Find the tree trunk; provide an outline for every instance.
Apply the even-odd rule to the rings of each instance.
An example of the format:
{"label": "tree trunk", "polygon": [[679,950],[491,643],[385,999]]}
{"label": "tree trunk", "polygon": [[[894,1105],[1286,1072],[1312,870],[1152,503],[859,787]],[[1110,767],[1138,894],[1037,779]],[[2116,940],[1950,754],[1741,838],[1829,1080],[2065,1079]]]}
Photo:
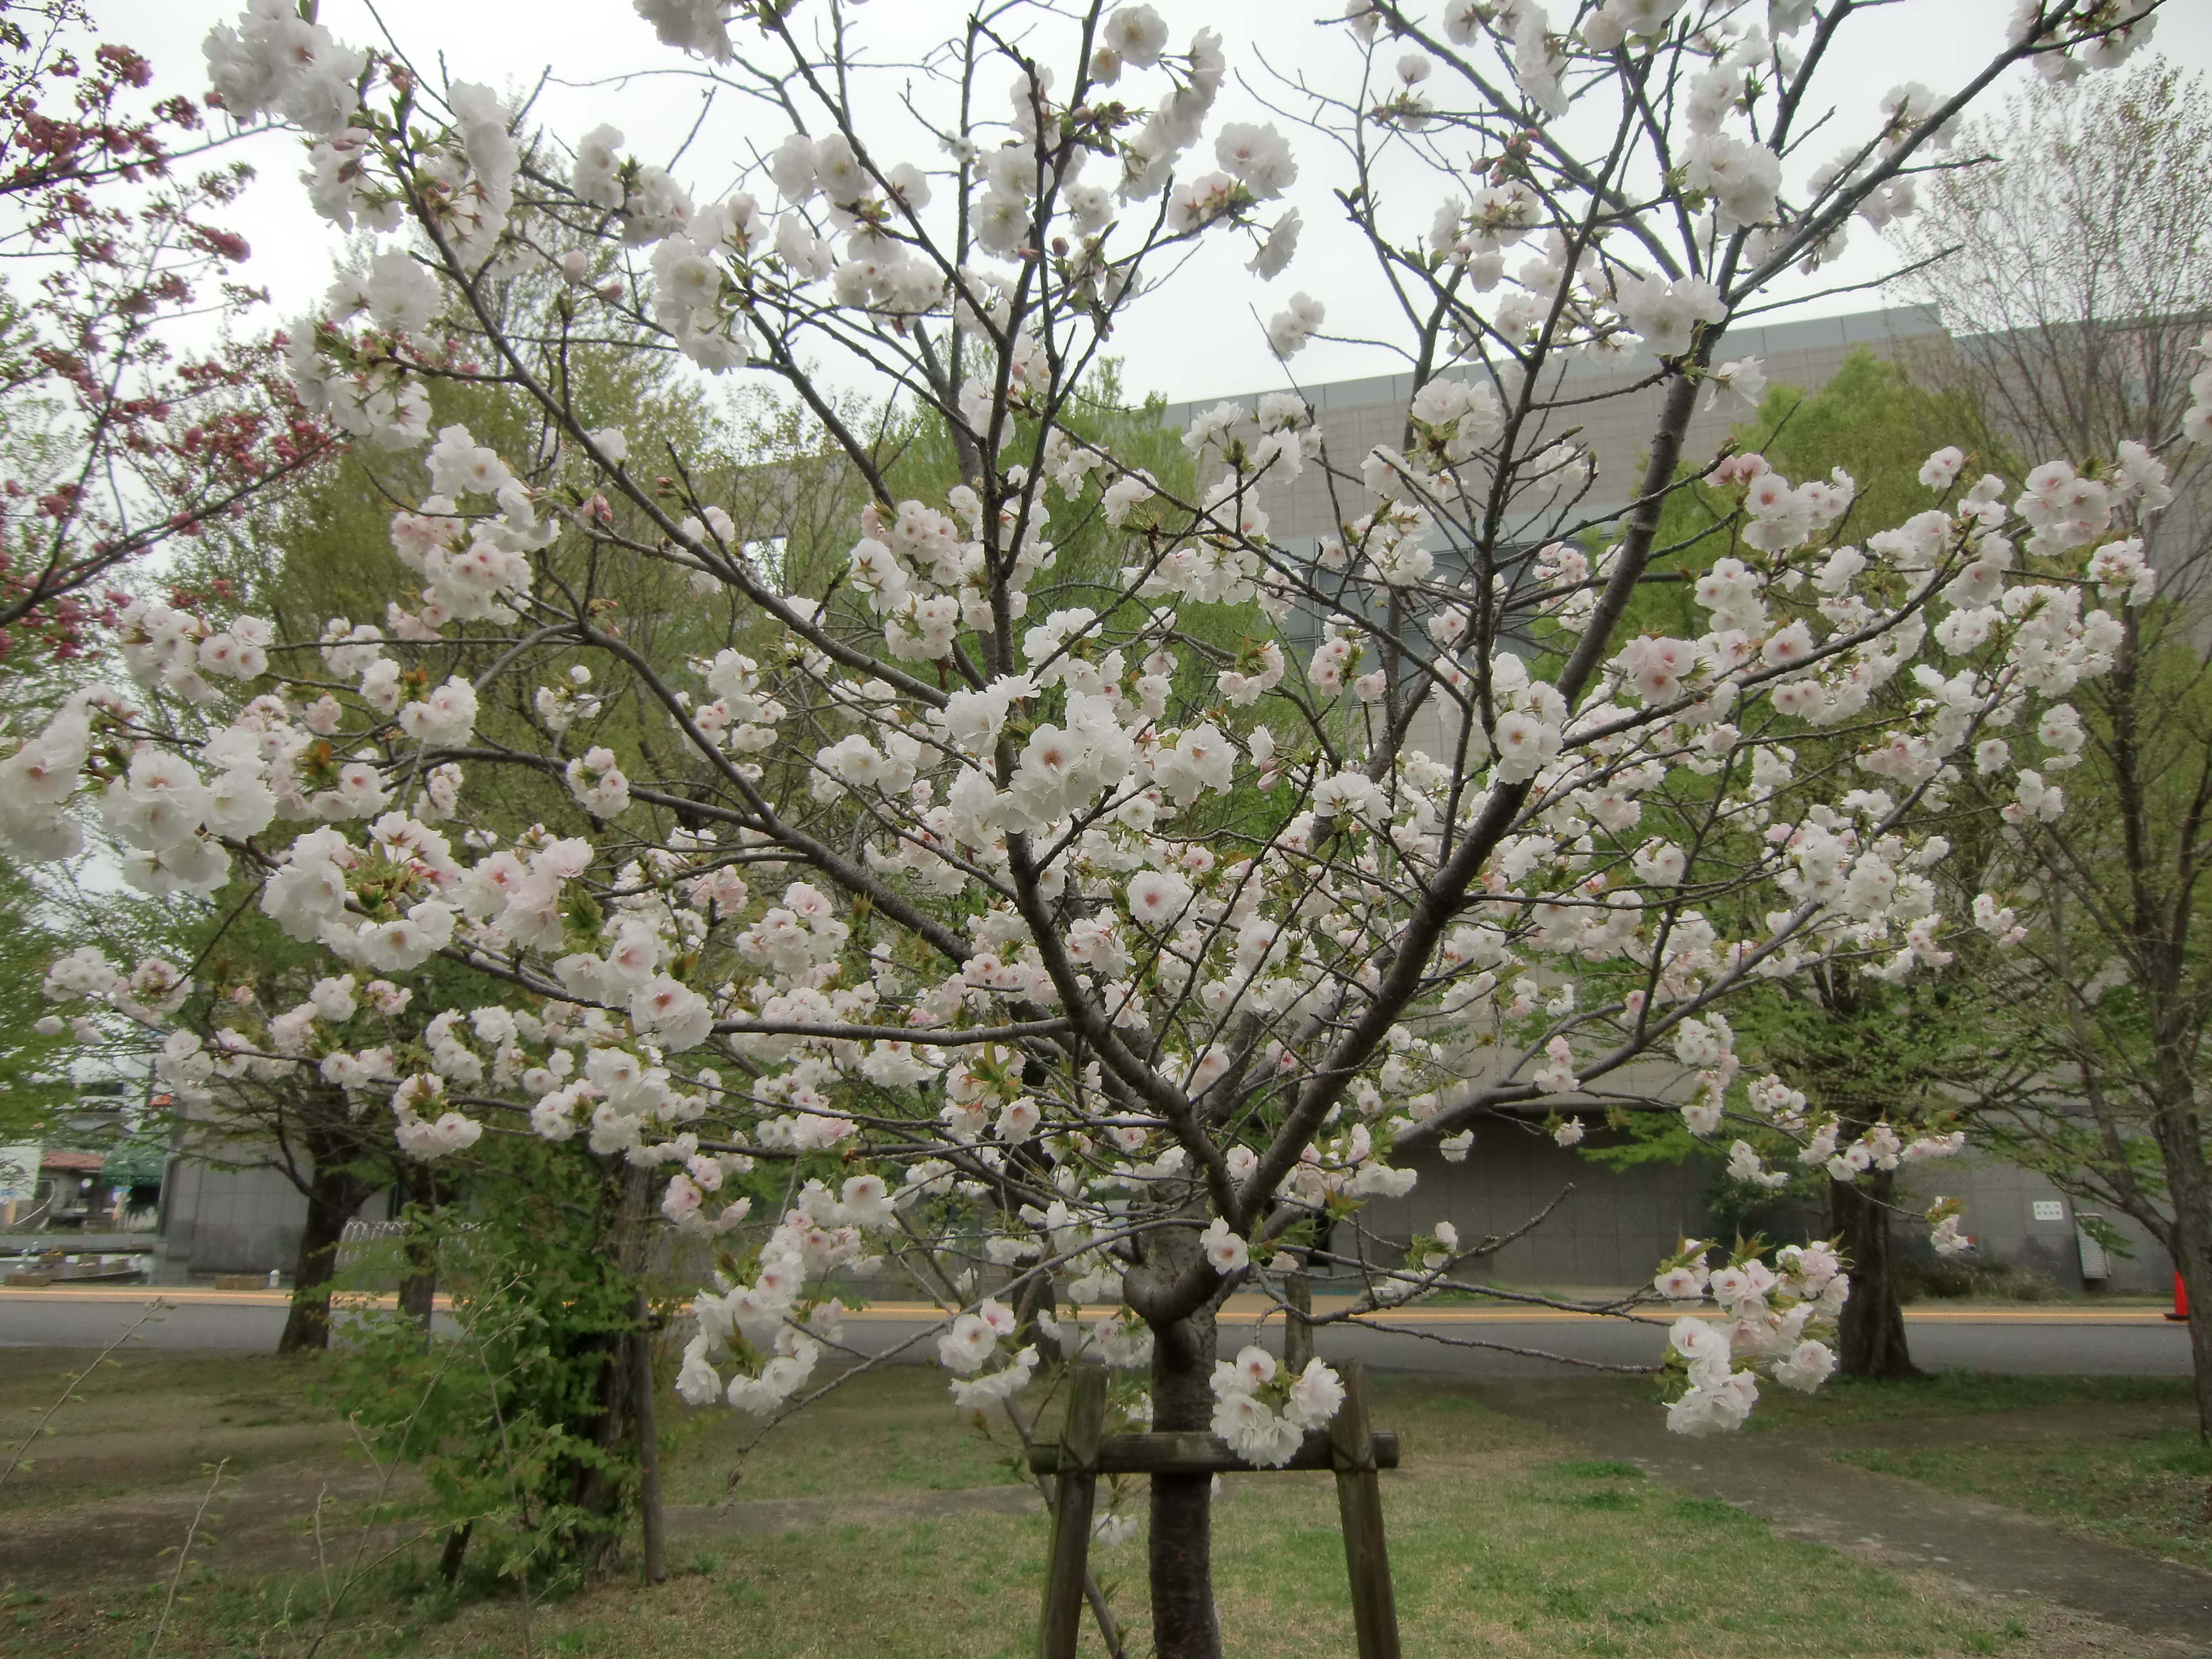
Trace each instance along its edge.
{"label": "tree trunk", "polygon": [[294,1294],[276,1351],[279,1355],[329,1347],[331,1285],[335,1273],[336,1258],[344,1224],[362,1198],[362,1183],[332,1158],[318,1158],[312,1177],[307,1185],[307,1211],[295,1263]]}
{"label": "tree trunk", "polygon": [[449,1589],[457,1583],[473,1528],[473,1521],[464,1522],[452,1528],[447,1536],[441,1555],[440,1571],[444,1583]]}
{"label": "tree trunk", "polygon": [[[632,1331],[623,1330],[600,1337],[606,1358],[600,1372],[599,1413],[593,1436],[597,1446],[612,1460],[631,1435],[641,1409]],[[605,1178],[616,1204],[608,1240],[607,1271],[611,1274],[629,1276],[635,1283],[644,1260],[650,1170],[613,1160],[607,1164]],[[585,1471],[578,1485],[576,1504],[586,1516],[611,1522],[620,1516],[628,1484],[620,1474],[598,1462]],[[611,1525],[587,1538],[580,1553],[585,1572],[594,1577],[612,1570],[622,1529]]]}
{"label": "tree trunk", "polygon": [[1911,1359],[1893,1268],[1890,1222],[1894,1172],[1871,1171],[1857,1182],[1831,1183],[1831,1214],[1850,1275],[1850,1293],[1838,1320],[1838,1374],[1848,1377],[1887,1381],[1922,1376]]}
{"label": "tree trunk", "polygon": [[2200,1437],[2212,1442],[2212,1169],[2205,1157],[2203,1135],[2194,1109],[2193,1087],[2186,1073],[2177,1067],[2173,1075],[2161,1079],[2164,1099],[2156,1103],[2151,1118],[2172,1205],[2172,1252],[2185,1291]]}
{"label": "tree trunk", "polygon": [[[582,1467],[574,1489],[574,1500],[588,1528],[578,1553],[586,1574],[596,1577],[610,1570],[620,1542],[619,1529],[611,1524],[604,1529],[592,1528],[591,1522],[611,1522],[619,1512],[623,1481],[599,1460]],[[628,1336],[598,1337],[592,1345],[604,1350],[605,1362],[599,1369],[597,1420],[589,1425],[592,1439],[603,1454],[615,1455],[629,1433],[635,1368],[629,1362]]]}
{"label": "tree trunk", "polygon": [[639,1471],[644,1577],[648,1583],[662,1583],[667,1579],[664,1521],[659,1466],[653,1361],[653,1321],[642,1289],[635,1298],[638,1326],[630,1340],[635,1370],[633,1398]]}
{"label": "tree trunk", "polygon": [[428,1339],[434,1317],[437,1274],[435,1245],[428,1240],[410,1234],[405,1243],[406,1267],[397,1291],[399,1311],[417,1322]]}
{"label": "tree trunk", "polygon": [[[1149,1572],[1156,1659],[1220,1659],[1221,1647],[1211,1582],[1210,1506],[1212,1476],[1199,1474],[1152,1476]],[[1153,1428],[1157,1431],[1211,1431],[1213,1405],[1210,1378],[1217,1353],[1215,1311],[1210,1304],[1189,1318],[1156,1328],[1152,1370]]]}
{"label": "tree trunk", "polygon": [[426,1340],[431,1332],[437,1279],[437,1245],[431,1218],[441,1200],[434,1173],[424,1171],[422,1190],[410,1205],[422,1212],[410,1218],[404,1246],[404,1267],[397,1293],[399,1310],[421,1324]]}
{"label": "tree trunk", "polygon": [[1284,1276],[1285,1299],[1287,1304],[1284,1339],[1284,1369],[1294,1374],[1302,1373],[1316,1355],[1310,1317],[1311,1309],[1311,1285],[1303,1252],[1298,1253],[1301,1266]]}
{"label": "tree trunk", "polygon": [[1060,1352],[1057,1340],[1046,1335],[1039,1323],[1040,1316],[1051,1316],[1057,1313],[1056,1285],[1049,1275],[1040,1273],[1027,1281],[1016,1299],[1017,1346],[1037,1344],[1048,1357],[1059,1358]]}
{"label": "tree trunk", "polygon": [[[2176,1259],[2188,1304],[2187,1326],[2194,1370],[2194,1385],[2201,1439],[2212,1444],[2212,1242],[2199,1235],[2192,1247],[2178,1249]],[[2212,1516],[2212,1496],[2208,1496],[2207,1514]]]}

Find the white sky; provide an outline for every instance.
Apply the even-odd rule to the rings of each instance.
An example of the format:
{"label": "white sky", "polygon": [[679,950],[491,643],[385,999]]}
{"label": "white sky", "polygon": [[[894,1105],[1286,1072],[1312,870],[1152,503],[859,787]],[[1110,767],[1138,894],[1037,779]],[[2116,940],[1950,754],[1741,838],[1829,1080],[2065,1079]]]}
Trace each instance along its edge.
{"label": "white sky", "polygon": [[[704,86],[621,0],[322,0],[321,19],[341,40],[363,46],[381,41],[377,19],[423,70],[522,90],[549,69],[554,76],[538,107],[551,131],[568,139],[604,120],[615,123],[640,157],[665,161],[698,117]],[[1328,156],[1314,137],[1292,131],[1304,171],[1291,194],[1308,226],[1297,260],[1278,283],[1265,287],[1241,270],[1244,244],[1204,251],[1164,295],[1147,300],[1123,325],[1115,343],[1130,392],[1161,391],[1172,400],[1252,392],[1283,384],[1257,321],[1302,288],[1328,305],[1328,328],[1353,331],[1377,292],[1372,265],[1343,227]],[[1866,12],[1843,29],[1822,81],[1838,112],[1837,146],[1870,130],[1879,97],[1898,82],[1916,79],[1945,93],[1996,50],[2013,0],[1911,0]],[[248,277],[273,291],[277,316],[294,315],[325,287],[339,236],[312,211],[296,179],[301,155],[289,135],[260,135],[241,146],[262,175],[230,220],[254,245]],[[1278,68],[1328,75],[1345,56],[1342,28],[1314,27],[1322,0],[1157,0],[1178,46],[1200,24],[1223,33],[1233,75],[1214,118],[1267,118],[1236,76],[1265,87],[1261,53]],[[235,15],[235,0],[94,0],[101,30],[150,56],[162,91],[204,88],[200,43],[210,26]],[[788,126],[757,106],[740,112],[726,94],[676,171],[702,201],[731,189],[752,143],[772,147]],[[854,10],[854,25],[885,58],[908,56],[969,14],[970,0],[878,0]],[[2154,47],[2188,69],[2212,71],[2212,3],[2169,0]],[[1375,351],[1319,343],[1294,365],[1306,385],[1398,368]],[[1870,280],[1884,273],[1879,243],[1860,227],[1847,259],[1823,276],[1823,283]],[[1863,311],[1881,302],[1865,292],[1811,301],[1796,315]],[[935,154],[910,157],[934,167]]]}

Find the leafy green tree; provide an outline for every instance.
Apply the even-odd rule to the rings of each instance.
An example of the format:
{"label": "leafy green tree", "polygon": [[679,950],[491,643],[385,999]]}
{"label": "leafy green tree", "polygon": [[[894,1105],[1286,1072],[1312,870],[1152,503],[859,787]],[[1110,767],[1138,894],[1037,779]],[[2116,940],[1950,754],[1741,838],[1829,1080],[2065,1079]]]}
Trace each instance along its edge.
{"label": "leafy green tree", "polygon": [[[2162,452],[2172,501],[2160,511],[2124,514],[2080,556],[2084,588],[2128,598],[2114,669],[2074,694],[2085,740],[2078,769],[2046,769],[2068,799],[2066,823],[2052,823],[1992,789],[1982,805],[2020,820],[1990,886],[2045,904],[2005,984],[2018,1042],[2041,1062],[2024,1086],[1991,1091],[2004,1151],[2069,1189],[2135,1218],[2170,1252],[2187,1287],[2200,1429],[2212,1437],[2212,1135],[2197,1083],[2212,1000],[2201,921],[2212,790],[2212,696],[2204,608],[2212,581],[2212,450],[2181,442],[2212,307],[2212,94],[2203,76],[2155,58],[2110,82],[2020,94],[1964,135],[1992,163],[1935,174],[1920,216],[1897,235],[1908,252],[1942,255],[1916,279],[1958,343],[1936,364],[2030,460],[2063,453],[2087,462],[2093,491],[2112,481],[2132,441]],[[2100,574],[2132,542],[2154,568],[2157,597]]]}
{"label": "leafy green tree", "polygon": [[[1780,1079],[1783,1092],[1751,1091],[1749,1106],[1723,1131],[1746,1148],[1721,1170],[1715,1216],[1744,1228],[1817,1226],[1838,1241],[1852,1272],[1852,1296],[1839,1316],[1836,1353],[1842,1375],[1886,1377],[1915,1375],[1904,1323],[1892,1222],[1905,1212],[1899,1182],[1905,1149],[1943,1144],[1962,1120],[1969,1089],[2007,1062],[1992,1050],[1985,979],[1976,959],[1920,969],[1902,986],[1876,976],[1881,963],[1838,939],[1799,975],[1776,979],[1745,996],[1729,1014],[1747,1066]],[[1990,434],[1966,393],[1926,389],[1900,364],[1859,348],[1817,392],[1781,385],[1768,390],[1755,418],[1735,428],[1735,447],[1794,481],[1847,472],[1856,492],[1834,538],[1847,543],[1856,525],[1894,526],[1929,507],[1935,495],[1918,476],[1929,456],[1962,433]],[[1774,754],[1799,769],[1848,773],[1888,708],[1920,694],[1909,681],[1888,689],[1863,718],[1838,732],[1802,738]],[[1589,1154],[1615,1166],[1656,1157],[1675,1162],[1711,1151],[1674,1113],[1616,1114],[1628,1137]],[[1686,475],[1662,518],[1662,544],[1725,527],[1736,507],[1726,490]],[[1681,585],[1649,589],[1620,635],[1695,633],[1690,592]],[[1646,796],[1681,835],[1693,834],[1707,790],[1691,775]],[[1961,864],[1980,867],[1970,847],[1989,831],[1976,816],[1936,805],[1926,825],[1970,848]],[[1875,1148],[1873,1167],[1834,1179],[1826,1164],[1858,1144]],[[1815,1143],[1812,1125],[1832,1117],[1835,1133]]]}
{"label": "leafy green tree", "polygon": [[[369,1310],[354,1322],[317,1386],[341,1416],[360,1425],[377,1458],[413,1463],[424,1475],[421,1493],[389,1511],[433,1522],[446,1535],[443,1575],[453,1583],[471,1544],[526,1595],[543,1592],[555,1578],[603,1566],[639,1508],[640,1487],[660,1447],[640,1322],[653,1328],[670,1309],[664,1295],[645,1310],[644,1172],[566,1158],[527,1136],[494,1135],[477,1148],[465,1175],[466,1201],[447,1203],[425,1219],[451,1298],[452,1339],[426,1343],[422,1325],[404,1309]],[[361,1273],[384,1276],[407,1265],[398,1251],[367,1249]]]}
{"label": "leafy green tree", "polygon": [[39,1139],[47,1132],[54,1109],[70,1096],[70,1058],[76,1046],[67,1031],[40,1031],[39,1025],[53,1018],[53,1009],[41,994],[46,966],[66,948],[50,927],[46,908],[35,884],[20,868],[0,862],[0,1142]]}

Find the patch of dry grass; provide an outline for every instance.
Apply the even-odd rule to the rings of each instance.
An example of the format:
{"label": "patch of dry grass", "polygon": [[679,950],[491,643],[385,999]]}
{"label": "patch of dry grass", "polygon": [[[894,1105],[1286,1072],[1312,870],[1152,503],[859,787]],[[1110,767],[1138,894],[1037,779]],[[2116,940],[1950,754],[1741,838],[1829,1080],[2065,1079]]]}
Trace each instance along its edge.
{"label": "patch of dry grass", "polygon": [[[49,1422],[47,1433],[24,1449],[27,1462],[0,1489],[0,1514],[204,1481],[204,1464],[228,1456],[234,1472],[301,1460],[335,1468],[347,1432],[309,1394],[319,1356],[177,1354],[138,1349],[123,1351],[88,1375]],[[25,1433],[94,1358],[97,1351],[17,1350],[0,1367],[0,1438],[12,1440]]]}

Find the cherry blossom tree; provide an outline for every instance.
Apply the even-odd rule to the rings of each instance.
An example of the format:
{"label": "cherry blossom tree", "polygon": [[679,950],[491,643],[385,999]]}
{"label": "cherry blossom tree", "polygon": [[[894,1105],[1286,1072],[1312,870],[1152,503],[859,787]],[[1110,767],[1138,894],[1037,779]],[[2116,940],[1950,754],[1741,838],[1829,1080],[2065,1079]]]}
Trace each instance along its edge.
{"label": "cherry blossom tree", "polygon": [[131,565],[311,465],[330,447],[327,430],[302,410],[282,373],[276,344],[230,331],[263,297],[236,278],[248,245],[219,220],[252,173],[210,154],[222,146],[191,91],[152,97],[153,65],[129,46],[100,41],[80,0],[29,0],[0,16],[0,246],[20,280],[0,295],[0,652],[24,643],[69,658],[84,648],[84,620],[112,605],[106,586]]}
{"label": "cherry blossom tree", "polygon": [[[2000,1153],[2136,1220],[2170,1254],[2186,1289],[2200,1433],[2212,1438],[2212,1153],[2195,1077],[2212,999],[2197,926],[2207,858],[2206,805],[2212,798],[2212,742],[2203,585],[2209,569],[2202,528],[2206,474],[2199,449],[2193,501],[2174,504],[2184,532],[2154,538],[2150,523],[2099,550],[2088,570],[2125,611],[2113,669],[2086,690],[2080,714],[2051,711],[2047,729],[2070,746],[2068,814],[2024,817],[1978,776],[1984,809],[2014,831],[1988,879],[2024,944],[1992,978],[2020,1062],[2011,1075],[1989,1077],[1976,1091]],[[2212,333],[2193,349],[2197,371],[2155,411],[2199,446],[2212,438]]]}
{"label": "cherry blossom tree", "polygon": [[[93,811],[145,887],[207,893],[247,870],[266,915],[350,970],[396,981],[439,955],[480,971],[483,1000],[370,1065],[301,1008],[211,1018],[179,967],[73,961],[53,986],[167,1026],[161,1070],[174,1090],[214,1091],[228,1067],[287,1062],[337,1071],[419,1158],[523,1132],[665,1170],[661,1212],[719,1252],[677,1388],[766,1415],[796,1400],[842,1339],[837,1293],[893,1261],[946,1304],[937,1351],[961,1407],[1017,1406],[1042,1364],[1028,1328],[1135,1375],[1129,1408],[1278,1465],[1336,1407],[1334,1373],[1216,1349],[1229,1293],[1279,1295],[1292,1230],[1415,1190],[1409,1148],[1468,1156],[1472,1120],[1676,1067],[1690,1128],[1776,1119],[1737,1060],[1724,1004],[1741,987],[1838,961],[1902,978],[2001,913],[1940,914],[1926,828],[1990,726],[2061,732],[2071,691],[2112,665],[2114,520],[2162,489],[2155,455],[2079,456],[2014,488],[1938,453],[1921,512],[1847,542],[1848,476],[1790,480],[1757,455],[1686,452],[1699,399],[1747,396],[1759,369],[1716,348],[1785,273],[1831,259],[1856,219],[1902,213],[1960,112],[2021,62],[2114,63],[2150,33],[2141,0],[2031,0],[1949,94],[1901,86],[1871,123],[1831,114],[1818,71],[1862,7],[1808,0],[1350,6],[1333,70],[1270,94],[1317,140],[1301,160],[1279,125],[1216,118],[1230,66],[1210,30],[1180,36],[1152,6],[999,4],[960,21],[924,64],[877,70],[860,8],[639,0],[664,40],[775,112],[743,191],[703,202],[606,124],[567,137],[533,132],[491,88],[348,45],[276,0],[258,0],[207,45],[228,118],[300,128],[320,212],[388,240],[289,333],[289,370],[311,411],[428,477],[392,520],[392,607],[301,641],[142,601],[117,617],[129,685],[75,696],[1,766],[0,825],[17,857],[67,856]],[[1337,454],[1296,394],[1208,410],[1184,434],[1197,484],[1143,474],[1081,416],[1113,330],[1173,293],[1194,246],[1249,246],[1255,295],[1292,265],[1304,226],[1284,191],[1324,164],[1377,274],[1366,332],[1412,371],[1401,442]],[[569,354],[611,338],[782,389],[866,485],[837,574],[817,589],[786,581],[697,462],[577,417]],[[1817,1244],[1757,1261],[1686,1249],[1634,1301],[1723,1311],[1672,1326],[1673,1427],[1700,1434],[1740,1425],[1764,1382],[1817,1387],[1847,1279]],[[1157,1652],[1216,1654],[1206,1476],[1152,1479],[1148,1551]],[[595,577],[618,566],[744,612],[750,646],[655,652]],[[1607,503],[1581,442],[1586,361],[1633,369],[1619,397],[1655,411],[1642,483]],[[1443,1227],[1363,1246],[1373,1309],[1454,1285],[1490,1249]],[[947,432],[961,482],[906,495],[884,426],[839,394],[854,386]],[[503,386],[538,411],[538,441],[505,453],[430,412],[440,382]],[[1271,538],[1261,487],[1313,471],[1340,529],[1311,554]],[[1656,583],[1688,584],[1702,621],[1694,638],[1637,632],[1632,604]],[[541,822],[518,829],[471,806],[516,773],[564,792]],[[1715,533],[1660,543],[1660,511],[1691,477],[1725,501]],[[2039,822],[2063,806],[2025,735],[1995,775]],[[1329,326],[1324,306],[1295,293],[1263,326],[1285,359]],[[504,295],[556,270],[568,289],[550,327],[511,326]],[[1850,765],[1800,772],[1780,751],[1808,732],[1856,744]],[[487,736],[489,702],[519,684],[537,724]],[[650,714],[634,738],[592,740],[611,702]],[[1925,694],[1893,711],[1875,696],[1905,675]],[[1194,291],[1229,322],[1253,296]],[[1116,556],[1060,562],[1089,534]]]}
{"label": "cherry blossom tree", "polygon": [[2212,1325],[2199,1310],[2212,1281],[2212,1151],[2194,1080],[2212,994],[2196,923],[2208,848],[2203,823],[2212,769],[2212,714],[2198,617],[2172,600],[2158,600],[2131,619],[2120,664],[2085,703],[2083,769],[2069,778],[2075,803],[2066,820],[2026,826],[1991,876],[2020,906],[2027,939],[1990,976],[2008,1016],[1997,1030],[2018,1061],[1974,1089],[1989,1145],[2002,1156],[2045,1175],[2077,1198],[2134,1218],[2172,1258],[2187,1287],[2200,1431],[2212,1437]]}

